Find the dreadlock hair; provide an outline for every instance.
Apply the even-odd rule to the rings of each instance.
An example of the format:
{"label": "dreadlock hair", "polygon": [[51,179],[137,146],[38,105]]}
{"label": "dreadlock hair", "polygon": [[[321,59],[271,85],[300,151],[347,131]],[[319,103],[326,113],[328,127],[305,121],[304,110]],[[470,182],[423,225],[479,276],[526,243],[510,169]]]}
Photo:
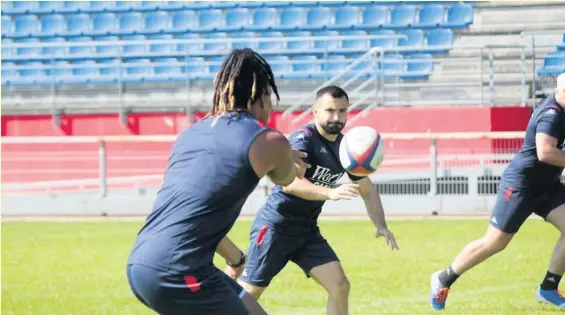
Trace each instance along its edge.
{"label": "dreadlock hair", "polygon": [[274,75],[270,66],[263,57],[251,49],[247,48],[233,50],[223,63],[221,68],[214,79],[214,90],[213,105],[207,116],[212,116],[224,113],[228,111],[237,111],[248,110],[252,104],[264,94],[269,86],[275,94],[278,102],[280,99],[277,87],[274,80]]}

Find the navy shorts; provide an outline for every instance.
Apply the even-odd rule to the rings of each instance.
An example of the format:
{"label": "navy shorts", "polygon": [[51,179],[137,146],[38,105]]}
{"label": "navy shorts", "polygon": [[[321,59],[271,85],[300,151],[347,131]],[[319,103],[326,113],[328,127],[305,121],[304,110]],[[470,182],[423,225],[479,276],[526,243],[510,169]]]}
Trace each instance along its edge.
{"label": "navy shorts", "polygon": [[506,233],[516,233],[529,216],[534,213],[545,219],[550,212],[565,203],[565,186],[561,183],[557,183],[548,190],[536,193],[529,190],[516,190],[505,185],[500,185],[499,188],[496,201],[492,212],[490,222],[493,226]]}
{"label": "navy shorts", "polygon": [[242,287],[220,270],[215,269],[211,275],[202,280],[192,276],[172,275],[168,273],[148,267],[136,264],[127,266],[127,274],[130,287],[136,297],[144,304],[159,314],[168,315],[210,314],[219,315],[231,314],[238,315],[249,315],[248,311],[241,299],[245,293]]}
{"label": "navy shorts", "polygon": [[259,222],[253,224],[250,236],[250,243],[248,251],[248,258],[241,280],[252,285],[260,287],[267,287],[271,281],[284,267],[288,261],[292,261],[300,267],[309,278],[311,271],[315,267],[334,261],[339,261],[337,256],[327,241],[321,234],[319,228],[315,227],[308,235],[288,235],[280,233]]}

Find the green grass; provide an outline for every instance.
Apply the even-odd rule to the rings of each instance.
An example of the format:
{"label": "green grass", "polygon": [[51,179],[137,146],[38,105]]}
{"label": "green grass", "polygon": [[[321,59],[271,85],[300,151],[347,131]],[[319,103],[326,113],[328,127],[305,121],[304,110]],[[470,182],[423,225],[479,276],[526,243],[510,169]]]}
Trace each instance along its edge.
{"label": "green grass", "polygon": [[[152,314],[134,298],[129,289],[125,274],[125,262],[136,233],[142,222],[83,222],[79,223],[11,222],[2,224],[2,298],[3,314],[58,314]],[[321,222],[321,230],[342,260],[346,272],[352,284],[350,303],[351,314],[431,314],[427,300],[430,273],[447,266],[466,243],[483,234],[487,225],[486,220],[468,221],[429,221],[392,221],[390,226],[397,236],[401,250],[392,252],[385,246],[385,241],[372,238],[374,228],[369,222]],[[552,227],[542,221],[528,221],[508,249],[465,275],[453,288],[445,314],[541,314],[560,313],[549,306],[538,304],[533,297],[536,286],[545,272],[551,251],[558,234]],[[261,299],[261,303],[270,314],[325,314],[326,292],[311,280],[307,279],[295,265],[289,264],[275,280]],[[247,246],[250,222],[238,222],[230,235],[242,248]]]}

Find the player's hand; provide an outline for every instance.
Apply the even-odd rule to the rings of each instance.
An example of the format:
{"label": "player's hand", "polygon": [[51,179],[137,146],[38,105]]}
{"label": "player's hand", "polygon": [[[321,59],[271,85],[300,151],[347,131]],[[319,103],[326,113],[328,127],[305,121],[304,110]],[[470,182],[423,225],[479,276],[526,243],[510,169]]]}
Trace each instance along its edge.
{"label": "player's hand", "polygon": [[235,280],[241,275],[244,269],[244,265],[238,267],[234,267],[227,265],[224,271],[229,277]]}
{"label": "player's hand", "polygon": [[293,154],[293,159],[296,165],[297,169],[297,177],[301,179],[304,177],[306,170],[307,169],[311,167],[312,166],[303,160],[307,157],[307,153],[299,150],[293,150],[295,149],[292,150]]}
{"label": "player's hand", "polygon": [[350,200],[358,196],[359,194],[359,185],[357,184],[352,183],[348,183],[339,186],[330,190],[329,195],[328,193],[329,200]]}
{"label": "player's hand", "polygon": [[399,247],[395,238],[392,232],[386,228],[377,228],[376,235],[377,238],[382,236],[385,237],[386,241],[387,241],[387,245],[391,247],[391,249],[399,249]]}

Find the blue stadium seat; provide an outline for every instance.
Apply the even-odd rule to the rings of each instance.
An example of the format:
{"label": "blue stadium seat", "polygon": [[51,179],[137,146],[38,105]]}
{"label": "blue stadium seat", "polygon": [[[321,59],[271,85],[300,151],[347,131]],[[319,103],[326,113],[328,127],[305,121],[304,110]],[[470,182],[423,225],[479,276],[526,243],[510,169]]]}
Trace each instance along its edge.
{"label": "blue stadium seat", "polygon": [[99,71],[100,75],[100,79],[104,81],[109,81],[114,80],[118,77],[124,72],[122,67],[120,61],[116,59],[104,59],[106,60],[102,60],[97,64],[100,66]]}
{"label": "blue stadium seat", "polygon": [[[148,45],[142,44],[132,44],[130,45],[123,45],[122,48],[122,52],[126,55],[144,55],[142,54],[149,52]],[[121,39],[127,42],[128,41],[142,41],[147,39],[144,35],[128,35],[130,36],[125,36]]]}
{"label": "blue stadium seat", "polygon": [[[312,49],[312,42],[310,41],[299,41],[293,40],[295,41],[289,40],[286,45],[286,49],[290,50],[294,50],[303,52],[303,51]],[[309,32],[301,31],[298,32],[293,32],[287,33],[286,32],[285,37],[289,38],[290,37],[305,37],[307,38],[313,35]]]}
{"label": "blue stadium seat", "polygon": [[285,76],[292,73],[292,65],[290,62],[290,58],[287,56],[270,56],[267,60],[271,66],[271,68],[275,77],[280,78],[285,78]]}
{"label": "blue stadium seat", "polygon": [[[1,1],[1,7],[2,13],[13,10],[13,1]],[[1,15],[4,16],[4,14]]]}
{"label": "blue stadium seat", "polygon": [[95,67],[99,64],[92,60],[83,60],[77,61],[72,63],[72,73],[79,81],[81,77],[86,81],[88,81],[95,77],[99,76],[99,69]]}
{"label": "blue stadium seat", "polygon": [[[42,52],[43,55],[45,55],[50,58],[53,57],[57,57],[65,55],[68,53],[68,46],[60,46],[58,47],[43,47]],[[53,43],[62,44],[66,43],[66,39],[59,37],[51,37],[43,40],[44,43]]]}
{"label": "blue stadium seat", "polygon": [[15,23],[15,33],[19,36],[25,37],[30,35],[39,33],[41,29],[41,23],[36,15],[25,15],[21,16],[17,16],[14,21]]}
{"label": "blue stadium seat", "polygon": [[[260,42],[259,45],[258,49],[259,51],[272,50],[283,50],[284,48],[284,42],[282,41],[274,41],[270,42]],[[283,33],[279,32],[264,32],[260,34],[261,39],[262,38],[283,38]]]}
{"label": "blue stadium seat", "polygon": [[347,59],[345,56],[341,55],[332,55],[327,57],[326,60],[322,66],[322,71],[327,74],[334,75],[343,70],[351,63],[351,60]]}
{"label": "blue stadium seat", "polygon": [[111,13],[102,13],[94,15],[93,19],[92,28],[92,34],[97,35],[108,35],[116,30],[117,26],[117,18],[115,14]]}
{"label": "blue stadium seat", "polygon": [[444,24],[445,20],[445,11],[443,6],[438,4],[430,4],[424,6],[420,8],[419,15],[419,21],[413,26],[415,27],[423,29],[439,27],[439,26]]}
{"label": "blue stadium seat", "polygon": [[261,8],[254,10],[253,17],[253,24],[245,28],[248,30],[263,31],[272,29],[272,25],[278,24],[280,19],[277,11],[273,8]]}
{"label": "blue stadium seat", "polygon": [[[68,48],[71,55],[90,56],[94,54],[95,52],[95,47],[93,46],[72,46]],[[68,39],[69,42],[82,43],[89,43],[93,42],[92,38],[90,37],[72,37]]]}
{"label": "blue stadium seat", "polygon": [[251,20],[251,12],[247,9],[241,8],[239,9],[233,9],[229,10],[226,14],[226,26],[222,28],[225,31],[231,32],[236,31],[240,31],[246,28],[249,24]]}
{"label": "blue stadium seat", "polygon": [[39,3],[39,7],[36,12],[45,13],[50,13],[61,12],[61,9],[65,8],[64,7],[64,3],[61,1],[38,1]]}
{"label": "blue stadium seat", "polygon": [[373,47],[389,48],[396,47],[398,46],[398,42],[397,38],[393,37],[397,34],[393,31],[391,30],[381,30],[379,31],[375,31],[370,34],[372,35],[387,36],[389,37],[383,38],[379,38],[371,39],[370,42],[370,46]]}
{"label": "blue stadium seat", "polygon": [[[176,10],[180,10],[184,8],[186,2],[182,1],[164,1],[163,0],[163,4],[158,6],[164,10],[171,10],[175,11]],[[164,4],[165,2],[167,3],[165,4]]]}
{"label": "blue stadium seat", "polygon": [[553,51],[555,52],[550,52],[546,54],[543,67],[537,70],[539,76],[553,76],[558,75],[565,72],[565,52],[559,51]]}
{"label": "blue stadium seat", "polygon": [[383,69],[385,74],[396,75],[405,72],[406,67],[406,63],[403,58],[402,55],[398,54],[385,54],[384,59],[384,64],[381,69]]}
{"label": "blue stadium seat", "polygon": [[[29,57],[41,55],[42,48],[37,46],[33,47],[23,47],[17,48],[17,55],[20,57]],[[18,40],[17,39],[17,43],[24,44],[39,44],[40,42],[38,38],[23,38]]]}
{"label": "blue stadium seat", "polygon": [[[144,19],[143,14],[136,12],[130,13],[124,13],[119,16],[119,31],[114,32],[114,34],[125,35],[134,34],[138,33],[145,28],[145,23]],[[120,3],[121,1],[117,2]]]}
{"label": "blue stadium seat", "polygon": [[314,48],[320,50],[334,50],[340,48],[340,45],[341,41],[339,40],[331,40],[331,37],[334,37],[339,35],[340,34],[336,31],[323,31],[315,33],[314,32],[314,36],[325,37],[329,37],[329,39],[327,40],[318,40],[314,41]]}
{"label": "blue stadium seat", "polygon": [[52,81],[55,81],[57,78],[64,77],[72,76],[72,69],[69,62],[65,61],[57,61],[55,62],[47,63],[46,66],[50,67],[46,69],[46,75],[49,76]]}
{"label": "blue stadium seat", "polygon": [[64,34],[66,30],[66,20],[64,16],[59,14],[53,14],[49,15],[46,15],[41,18],[42,30],[42,35],[47,36],[60,36]]}
{"label": "blue stadium seat", "polygon": [[[340,51],[342,51],[345,53],[355,53],[364,52],[369,49],[369,41],[365,39],[342,39],[341,42],[341,47]],[[341,34],[347,36],[365,36],[368,34],[364,31],[348,31]]]}
{"label": "blue stadium seat", "polygon": [[[206,52],[212,52],[216,54],[222,54],[222,55],[229,51],[230,51],[230,46],[226,40],[223,40],[225,41],[214,43],[206,43],[203,45]],[[214,33],[205,34],[204,38],[209,39],[224,39],[228,38],[228,37],[227,33],[214,32]]]}
{"label": "blue stadium seat", "polygon": [[82,14],[75,14],[67,16],[66,23],[67,21],[66,34],[69,35],[82,35],[92,32],[92,27],[91,20],[89,15],[80,13]]}
{"label": "blue stadium seat", "polygon": [[153,34],[158,33],[162,33],[168,31],[172,26],[171,18],[168,12],[162,11],[158,11],[152,12],[146,14],[145,21],[145,28],[144,32]]}
{"label": "blue stadium seat", "polygon": [[[149,48],[150,53],[166,54],[170,54],[174,53],[176,49],[175,44],[171,43],[171,44],[158,43],[156,44],[151,44]],[[169,34],[161,34],[157,35],[154,35],[149,38],[151,40],[172,40],[174,39],[173,35]]]}
{"label": "blue stadium seat", "polygon": [[[91,6],[90,2],[84,1],[65,1],[62,9],[60,9],[60,12],[68,13],[81,12],[86,12]],[[102,4],[108,5],[108,2],[102,2]]]}
{"label": "blue stadium seat", "polygon": [[125,12],[135,10],[139,7],[141,6],[141,1],[126,1],[120,0],[116,2],[115,1],[115,6],[114,10],[115,10],[119,12]]}
{"label": "blue stadium seat", "polygon": [[379,28],[389,24],[388,17],[389,17],[387,9],[383,6],[378,5],[376,6],[365,7],[362,17],[362,21],[361,25],[355,27],[362,29],[368,29]]}
{"label": "blue stadium seat", "polygon": [[171,32],[186,32],[192,29],[196,29],[198,26],[198,19],[197,15],[195,11],[183,10],[185,11],[176,11],[172,13],[172,27]]}
{"label": "blue stadium seat", "polygon": [[425,44],[425,38],[424,33],[422,30],[416,29],[411,29],[409,30],[405,30],[400,32],[399,34],[407,36],[407,38],[405,39],[401,38],[398,43],[399,47],[417,47],[424,46]]}
{"label": "blue stadium seat", "polygon": [[175,77],[177,78],[182,76],[181,63],[175,58],[159,58],[154,60],[153,72],[157,77],[156,79],[160,80],[159,76],[160,77],[164,77],[169,80]]}
{"label": "blue stadium seat", "polygon": [[137,9],[141,11],[150,11],[157,10],[161,7],[166,7],[167,5],[167,1],[142,1],[141,3],[141,7]]}
{"label": "blue stadium seat", "polygon": [[[121,47],[118,45],[97,45],[95,48],[96,54],[99,55],[115,57],[121,55]],[[95,38],[98,43],[103,42],[116,42],[120,39],[119,38],[115,36],[106,36],[102,37]]]}
{"label": "blue stadium seat", "polygon": [[[300,7],[312,7],[317,6],[321,3],[314,1],[296,1],[292,3],[293,6]],[[325,5],[325,1],[323,4]]]}
{"label": "blue stadium seat", "polygon": [[[181,43],[177,45],[177,51],[185,55],[186,54],[198,54],[202,52],[202,45],[199,43]],[[197,34],[190,33],[187,33],[177,36],[177,39],[196,40],[201,38],[201,36]]]}
{"label": "blue stadium seat", "polygon": [[208,58],[208,61],[212,63],[214,63],[209,65],[209,73],[212,75],[214,75],[219,71],[224,60],[224,57],[210,57],[212,58]]}
{"label": "blue stadium seat", "polygon": [[[103,12],[108,10],[108,8],[112,8],[116,6],[114,1],[90,1],[88,10],[90,11],[88,12]],[[77,1],[69,1],[72,2],[79,2]]]}
{"label": "blue stadium seat", "polygon": [[17,80],[19,76],[19,74],[17,70],[13,69],[8,69],[8,67],[16,67],[15,63],[11,62],[2,62],[1,70],[2,84],[6,84],[10,82],[10,81]]}
{"label": "blue stadium seat", "polygon": [[2,35],[6,35],[10,36],[11,34],[15,32],[15,28],[14,23],[10,16],[2,15],[1,17],[1,21]]}
{"label": "blue stadium seat", "polygon": [[[230,9],[235,8],[240,5],[239,4],[239,3],[235,1],[214,1],[210,2],[210,8],[221,9]],[[208,1],[204,2],[202,3],[207,3]]]}
{"label": "blue stadium seat", "polygon": [[[245,48],[247,47],[255,50],[258,46],[257,42],[248,41],[250,42],[246,42],[232,43],[232,47],[235,49],[240,49]],[[242,39],[243,38],[255,38],[259,35],[253,32],[236,32],[232,34],[232,38]]]}
{"label": "blue stadium seat", "polygon": [[409,5],[397,5],[399,6],[394,6],[391,12],[391,22],[388,26],[389,28],[398,29],[402,29],[407,28],[413,25],[415,21],[416,15],[416,10],[415,6]]}
{"label": "blue stadium seat", "polygon": [[427,44],[428,48],[426,50],[433,53],[444,53],[451,49],[453,45],[454,37],[452,29],[434,29],[429,32],[427,36]]}
{"label": "blue stadium seat", "polygon": [[563,39],[562,43],[558,44],[558,50],[565,50],[565,32],[563,35]]}
{"label": "blue stadium seat", "polygon": [[446,27],[453,28],[463,28],[473,23],[473,9],[472,5],[465,3],[457,3],[459,4],[454,4],[449,7],[448,11],[447,22],[440,26]]}
{"label": "blue stadium seat", "polygon": [[182,72],[188,76],[192,79],[199,80],[210,78],[214,78],[212,77],[216,74],[210,74],[208,70],[208,66],[205,64],[206,60],[202,57],[192,57],[182,60],[184,65],[185,64],[182,68]]}
{"label": "blue stadium seat", "polygon": [[13,9],[14,9],[21,12],[31,11],[37,9],[39,6],[39,1],[13,1]]}
{"label": "blue stadium seat", "polygon": [[1,40],[1,44],[2,48],[1,49],[1,53],[3,58],[9,58],[13,57],[16,53],[15,49],[11,48],[6,48],[5,49],[6,45],[10,45],[14,43],[15,42],[11,39],[7,38],[2,38]]}
{"label": "blue stadium seat", "polygon": [[361,12],[358,7],[348,6],[345,6],[336,8],[335,16],[335,20],[334,24],[329,28],[337,30],[345,30],[352,29],[361,22]]}
{"label": "blue stadium seat", "polygon": [[303,25],[305,24],[306,20],[306,12],[301,8],[297,8],[289,7],[285,8],[281,11],[280,20],[280,24],[273,28],[280,30],[286,31],[297,30]]}
{"label": "blue stadium seat", "polygon": [[318,58],[316,56],[302,55],[293,57],[293,66],[292,64],[293,71],[290,77],[298,79],[301,78],[307,79],[305,78],[312,78],[314,74],[321,72],[321,63],[318,62]]}
{"label": "blue stadium seat", "polygon": [[133,81],[142,80],[146,78],[149,78],[152,74],[153,67],[151,61],[148,59],[132,59],[130,60],[126,60],[124,64],[125,72],[128,81]]}
{"label": "blue stadium seat", "polygon": [[32,80],[36,83],[37,79],[41,80],[44,79],[45,73],[44,65],[40,62],[34,61],[36,62],[25,62],[20,64],[20,65],[26,68],[20,68],[20,70],[18,70],[20,78],[21,77],[28,77],[25,79]]}
{"label": "blue stadium seat", "polygon": [[198,31],[216,31],[224,26],[225,18],[223,12],[220,10],[215,9],[209,10],[200,11],[199,16],[199,22]]}
{"label": "blue stadium seat", "polygon": [[424,78],[430,75],[433,71],[433,57],[428,54],[416,54],[410,55],[407,59],[407,74],[402,76],[406,78],[414,78],[412,79],[420,78]]}
{"label": "blue stadium seat", "polygon": [[308,30],[321,30],[326,28],[332,24],[332,13],[330,9],[326,7],[314,7],[309,10],[307,16],[307,20],[306,24],[301,29]]}

